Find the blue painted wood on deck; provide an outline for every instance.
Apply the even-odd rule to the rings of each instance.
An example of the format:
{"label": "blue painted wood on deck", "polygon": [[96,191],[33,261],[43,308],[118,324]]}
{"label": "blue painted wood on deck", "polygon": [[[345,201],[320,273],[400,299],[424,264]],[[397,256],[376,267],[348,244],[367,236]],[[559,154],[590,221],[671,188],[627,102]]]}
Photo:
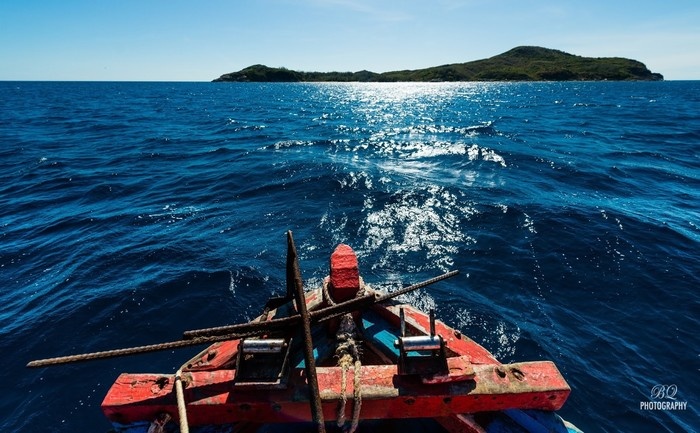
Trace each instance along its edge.
{"label": "blue painted wood on deck", "polygon": [[[324,326],[316,326],[312,328],[312,337],[314,348],[313,353],[316,366],[334,354],[335,343],[328,338],[326,327]],[[295,344],[292,345],[291,364],[297,368],[305,368],[305,362],[303,354],[303,350],[301,346],[303,341],[303,336],[299,332],[295,339]]]}
{"label": "blue painted wood on deck", "polygon": [[561,419],[556,413],[547,411],[533,410],[507,409],[495,415],[495,419],[489,423],[486,429],[487,433],[570,433],[566,427]]}
{"label": "blue painted wood on deck", "polygon": [[400,332],[399,328],[392,326],[378,314],[368,309],[362,316],[362,326],[364,338],[385,355],[393,360],[397,360],[399,356],[399,350],[395,347],[394,343],[397,339]]}

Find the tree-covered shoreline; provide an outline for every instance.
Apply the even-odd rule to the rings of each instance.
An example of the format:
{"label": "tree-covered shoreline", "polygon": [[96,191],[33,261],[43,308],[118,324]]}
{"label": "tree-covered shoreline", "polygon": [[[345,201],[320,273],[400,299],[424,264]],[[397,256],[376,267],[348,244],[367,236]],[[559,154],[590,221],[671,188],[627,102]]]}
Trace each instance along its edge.
{"label": "tree-covered shoreline", "polygon": [[308,72],[296,71],[285,68],[274,68],[263,65],[253,65],[236,72],[225,74],[214,80],[214,82],[420,82],[443,81],[634,81],[662,81],[663,75],[651,72],[643,63],[635,60],[617,57],[597,58],[579,56],[552,49],[529,46],[520,46],[491,58],[463,63],[451,64],[415,70],[406,70],[377,73],[364,70],[356,72]]}

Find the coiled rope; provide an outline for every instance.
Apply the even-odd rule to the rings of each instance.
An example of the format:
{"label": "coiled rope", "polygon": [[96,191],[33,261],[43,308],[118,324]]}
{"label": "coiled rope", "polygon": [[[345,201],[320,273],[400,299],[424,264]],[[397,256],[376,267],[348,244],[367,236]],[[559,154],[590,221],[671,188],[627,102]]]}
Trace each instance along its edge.
{"label": "coiled rope", "polygon": [[[359,335],[352,313],[346,313],[341,316],[340,324],[336,336],[337,346],[334,354],[338,360],[337,364],[341,369],[341,398],[338,413],[337,426],[343,428],[348,433],[354,433],[359,424],[362,401],[361,382],[361,367]],[[347,402],[346,387],[347,371],[353,365],[353,399],[354,403],[351,423],[349,428],[346,424],[345,411]],[[332,308],[338,304],[333,300],[329,293],[329,280],[325,279],[322,288],[322,295],[325,302]],[[360,277],[359,283],[360,287],[354,299],[363,298],[366,292],[366,286]]]}

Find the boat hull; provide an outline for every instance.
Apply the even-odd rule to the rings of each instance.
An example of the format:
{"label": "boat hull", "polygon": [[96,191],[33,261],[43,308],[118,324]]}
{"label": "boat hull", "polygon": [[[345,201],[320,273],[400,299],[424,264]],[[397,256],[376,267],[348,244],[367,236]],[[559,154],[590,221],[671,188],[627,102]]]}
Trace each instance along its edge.
{"label": "boat hull", "polygon": [[[560,409],[570,393],[570,388],[554,364],[547,361],[501,364],[489,352],[469,338],[439,321],[434,321],[434,333],[444,340],[451,356],[447,358],[448,371],[444,374],[418,376],[414,375],[400,375],[397,363],[361,365],[357,372],[361,380],[361,421],[414,418],[435,418],[440,426],[455,424],[455,415],[503,411],[508,409],[554,411]],[[186,364],[182,376],[189,425],[195,428],[226,428],[237,425],[260,428],[261,419],[266,424],[304,424],[312,421],[304,363],[299,353],[291,354],[291,369],[284,385],[236,386],[235,360],[241,340],[232,340],[213,344]],[[124,373],[116,380],[102,403],[103,412],[119,432],[135,432],[145,425],[150,425],[163,414],[171,414],[172,419],[177,419],[177,406],[174,389],[175,375]],[[399,311],[403,309],[405,326],[410,334],[430,333],[430,317],[407,304],[374,305],[359,318],[368,350],[376,353],[376,359],[397,360],[395,343],[400,327]],[[313,340],[319,342],[317,376],[325,420],[340,419],[339,404],[344,395],[347,402],[343,415],[346,420],[353,416],[355,367],[349,367],[345,373],[336,365],[322,365],[329,349],[326,328],[321,328]],[[322,294],[310,292],[307,302],[316,308],[320,307]]]}

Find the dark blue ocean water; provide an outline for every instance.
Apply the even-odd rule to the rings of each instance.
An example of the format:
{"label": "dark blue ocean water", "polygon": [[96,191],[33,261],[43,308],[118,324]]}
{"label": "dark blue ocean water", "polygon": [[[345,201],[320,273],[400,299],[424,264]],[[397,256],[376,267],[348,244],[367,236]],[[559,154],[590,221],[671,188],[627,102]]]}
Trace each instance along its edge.
{"label": "dark blue ocean water", "polygon": [[[23,368],[33,359],[175,340],[186,330],[252,319],[270,295],[284,293],[285,231],[293,229],[306,285],[317,285],[327,272],[329,254],[340,241],[356,249],[366,283],[391,290],[457,268],[461,275],[423,290],[408,299],[419,307],[436,306],[438,318],[478,340],[503,361],[554,360],[573,390],[561,414],[586,432],[696,432],[700,425],[700,82],[618,83],[305,84],[0,82],[0,338],[5,362],[0,374],[0,431],[105,432],[111,429],[98,407],[107,389],[120,372],[172,372],[200,349],[196,348],[35,370]],[[689,403],[685,411],[640,409],[655,385],[677,385],[676,400]]]}

